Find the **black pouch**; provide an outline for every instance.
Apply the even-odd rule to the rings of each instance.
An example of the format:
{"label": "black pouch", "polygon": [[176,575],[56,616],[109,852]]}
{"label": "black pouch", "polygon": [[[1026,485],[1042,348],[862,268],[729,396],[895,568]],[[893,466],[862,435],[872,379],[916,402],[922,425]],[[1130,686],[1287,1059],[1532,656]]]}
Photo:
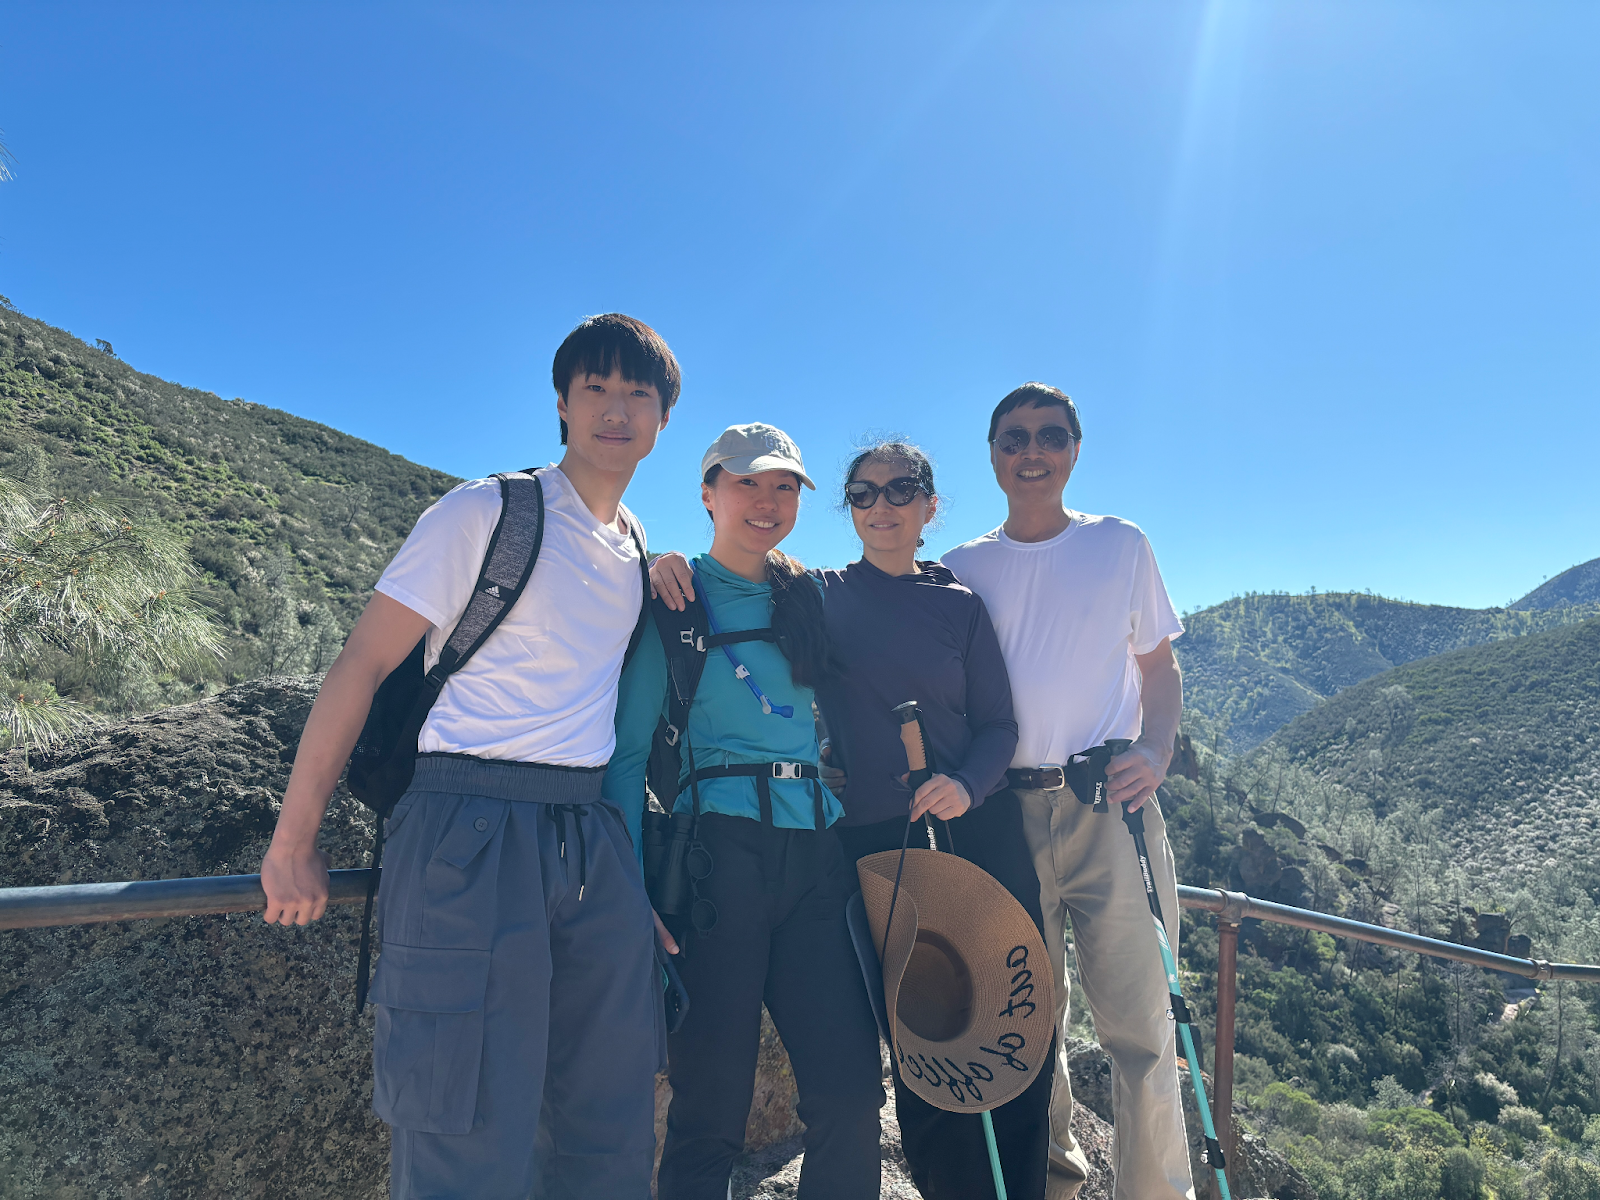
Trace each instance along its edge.
{"label": "black pouch", "polygon": [[642,816],[643,868],[648,897],[657,913],[663,917],[688,915],[693,902],[693,884],[688,867],[688,858],[693,836],[694,818],[690,812],[669,813],[647,810]]}
{"label": "black pouch", "polygon": [[1112,758],[1126,751],[1132,743],[1130,739],[1110,739],[1105,743],[1073,756],[1063,768],[1063,776],[1080,803],[1093,806],[1094,812],[1108,812],[1107,796],[1109,791],[1106,770]]}
{"label": "black pouch", "polygon": [[665,1024],[667,1034],[676,1034],[681,1027],[690,1007],[690,1000],[672,957],[667,952],[657,936],[655,946],[655,957],[661,973]]}

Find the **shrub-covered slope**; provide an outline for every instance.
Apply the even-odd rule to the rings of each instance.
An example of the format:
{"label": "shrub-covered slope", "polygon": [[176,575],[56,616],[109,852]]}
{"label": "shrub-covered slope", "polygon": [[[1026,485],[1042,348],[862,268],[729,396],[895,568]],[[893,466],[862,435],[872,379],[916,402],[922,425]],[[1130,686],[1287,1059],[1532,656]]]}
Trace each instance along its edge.
{"label": "shrub-covered slope", "polygon": [[1516,609],[1539,610],[1564,607],[1571,605],[1592,605],[1600,601],[1600,557],[1570,568],[1535,589],[1511,606]]}
{"label": "shrub-covered slope", "polygon": [[190,537],[193,559],[208,574],[203,596],[231,631],[227,675],[237,678],[286,669],[318,669],[358,614],[363,598],[423,509],[457,481],[346,434],[271,408],[188,388],[138,372],[116,357],[44,323],[7,309],[0,312],[0,472],[43,482],[71,494],[100,496],[177,527]]}
{"label": "shrub-covered slope", "polygon": [[1459,866],[1485,885],[1512,885],[1542,870],[1548,859],[1600,881],[1600,618],[1526,637],[1468,648],[1406,665],[1349,689],[1296,720],[1278,734],[1275,742],[1314,773],[1369,801],[1380,817],[1403,800],[1442,815],[1442,832],[1456,847]]}
{"label": "shrub-covered slope", "polygon": [[1185,677],[1185,700],[1197,732],[1223,749],[1246,752],[1325,698],[1401,664],[1464,647],[1521,636],[1600,614],[1600,600],[1576,601],[1563,606],[1481,610],[1408,603],[1365,594],[1333,593],[1305,595],[1256,594],[1239,597],[1188,616],[1186,634],[1175,644]]}

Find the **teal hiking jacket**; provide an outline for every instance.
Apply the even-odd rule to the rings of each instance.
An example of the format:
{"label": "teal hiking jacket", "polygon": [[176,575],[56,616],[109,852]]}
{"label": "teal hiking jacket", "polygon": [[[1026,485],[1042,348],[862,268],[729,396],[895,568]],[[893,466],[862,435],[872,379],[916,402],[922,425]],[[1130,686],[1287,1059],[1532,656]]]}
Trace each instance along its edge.
{"label": "teal hiking jacket", "polygon": [[[819,753],[812,714],[813,690],[794,684],[787,659],[774,642],[738,642],[731,648],[773,704],[793,706],[793,718],[767,714],[720,648],[710,649],[688,722],[697,767],[778,761],[818,764]],[[616,745],[602,784],[603,799],[621,809],[637,852],[642,853],[640,831],[645,798],[646,767],[655,730],[666,710],[667,660],[652,621],[621,680],[616,720]],[[769,584],[751,582],[727,570],[704,553],[694,559],[703,600],[723,633],[771,626],[771,590]],[[700,784],[701,811],[760,820],[755,779],[748,776],[704,781]],[[812,780],[771,780],[773,824],[781,828],[815,828]],[[843,813],[839,801],[824,787],[824,818],[830,827]],[[676,806],[679,811],[691,810],[688,755],[682,754],[684,786]]]}

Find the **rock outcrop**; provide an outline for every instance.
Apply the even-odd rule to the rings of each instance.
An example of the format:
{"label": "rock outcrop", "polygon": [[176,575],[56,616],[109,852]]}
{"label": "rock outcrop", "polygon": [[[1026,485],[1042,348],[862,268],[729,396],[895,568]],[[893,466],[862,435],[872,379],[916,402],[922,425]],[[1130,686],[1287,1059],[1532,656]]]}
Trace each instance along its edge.
{"label": "rock outcrop", "polygon": [[[0,1195],[7,1197],[381,1197],[387,1194],[388,1135],[370,1111],[370,1017],[353,1017],[352,991],[359,910],[336,907],[314,927],[266,927],[257,913],[0,932]],[[81,751],[35,757],[31,768],[15,753],[0,766],[0,886],[22,886],[254,872],[259,865],[316,684],[310,679],[264,679],[209,699],[113,727],[103,739]],[[323,841],[338,866],[360,866],[371,836],[365,813],[342,789],[331,804]]]}

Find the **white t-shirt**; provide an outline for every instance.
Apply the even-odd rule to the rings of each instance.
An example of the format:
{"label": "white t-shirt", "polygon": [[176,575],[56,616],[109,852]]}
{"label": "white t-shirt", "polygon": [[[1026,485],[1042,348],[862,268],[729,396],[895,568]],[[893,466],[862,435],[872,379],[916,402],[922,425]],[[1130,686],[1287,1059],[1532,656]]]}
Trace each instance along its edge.
{"label": "white t-shirt", "polygon": [[1115,517],[1071,513],[1068,529],[1045,542],[1016,542],[999,529],[949,551],[941,561],[983,599],[995,626],[1010,677],[1019,737],[1012,767],[1035,767],[1043,763],[1065,763],[1070,756],[1115,738],[1136,739],[1141,733],[1140,674],[1133,655],[1150,653],[1166,638],[1177,638],[1184,630],[1169,600],[1148,540],[1138,526]]}
{"label": "white t-shirt", "polygon": [[[614,721],[622,659],[641,610],[643,587],[637,550],[630,536],[604,525],[593,515],[562,472],[554,465],[537,471],[545,494],[545,526],[538,560],[526,589],[498,628],[465,665],[449,678],[419,737],[419,751],[462,753],[484,758],[580,767],[605,766],[614,748]],[[492,478],[460,484],[423,514],[375,588],[430,621],[425,670],[437,663],[441,648],[469,602],[489,539],[501,513],[500,484]],[[623,508],[623,521],[632,529],[637,518]]]}

